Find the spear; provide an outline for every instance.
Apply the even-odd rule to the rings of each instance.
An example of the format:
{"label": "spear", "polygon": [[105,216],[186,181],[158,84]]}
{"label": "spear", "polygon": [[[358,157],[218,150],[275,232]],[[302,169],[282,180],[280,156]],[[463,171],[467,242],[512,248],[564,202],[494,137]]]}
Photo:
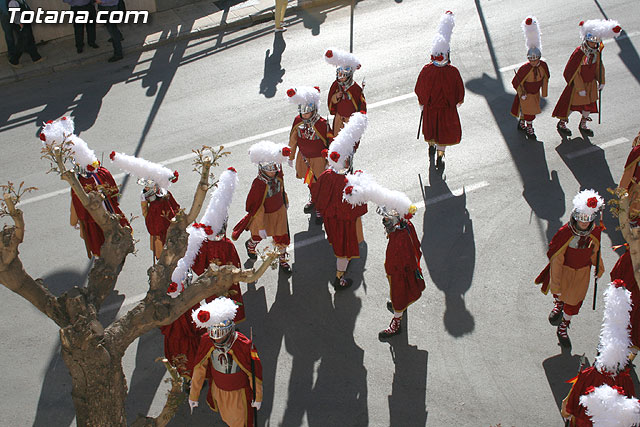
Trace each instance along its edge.
{"label": "spear", "polygon": [[[255,365],[253,356],[254,348],[253,340],[252,327],[250,329],[250,336],[251,346],[250,357],[252,381],[253,397],[253,403],[256,399],[256,388],[255,369]],[[253,406],[253,425],[257,427],[257,408]]]}

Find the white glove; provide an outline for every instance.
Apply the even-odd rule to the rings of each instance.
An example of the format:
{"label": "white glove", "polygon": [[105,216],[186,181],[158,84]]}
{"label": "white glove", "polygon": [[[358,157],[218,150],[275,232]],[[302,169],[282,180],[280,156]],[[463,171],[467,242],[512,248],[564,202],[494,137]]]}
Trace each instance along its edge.
{"label": "white glove", "polygon": [[263,239],[267,239],[268,236],[266,230],[262,229],[263,230],[259,230],[259,236]]}
{"label": "white glove", "polygon": [[526,100],[527,99],[527,95],[526,94],[521,96],[521,100]]}
{"label": "white glove", "polygon": [[188,400],[191,411],[191,415],[193,413],[193,409],[197,407],[198,407],[199,404],[198,401],[194,401],[190,399]]}
{"label": "white glove", "polygon": [[255,408],[257,409],[255,410],[260,410],[262,401],[252,401],[251,406]]}
{"label": "white glove", "polygon": [[579,95],[584,97],[587,94],[585,90],[580,91],[578,93]]}
{"label": "white glove", "polygon": [[294,166],[293,161],[292,159],[288,159],[288,163],[289,167],[293,168]]}
{"label": "white glove", "polygon": [[461,108],[461,104],[462,106],[464,101],[461,101],[461,102],[457,104],[458,109],[460,106]]}
{"label": "white glove", "polygon": [[425,107],[423,105],[419,105],[420,110],[423,111],[423,107]]}
{"label": "white glove", "polygon": [[601,84],[599,84],[598,89],[599,91],[600,89],[600,91],[604,89],[605,84],[603,83]]}
{"label": "white glove", "polygon": [[72,226],[75,230],[80,230],[80,225],[77,223],[76,225]]}

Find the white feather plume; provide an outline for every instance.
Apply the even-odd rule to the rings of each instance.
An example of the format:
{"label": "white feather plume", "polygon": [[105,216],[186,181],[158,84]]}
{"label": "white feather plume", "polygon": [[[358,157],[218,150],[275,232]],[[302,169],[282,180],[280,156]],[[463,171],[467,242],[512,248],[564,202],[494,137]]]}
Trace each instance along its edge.
{"label": "white feather plume", "polygon": [[[221,173],[217,186],[211,196],[205,212],[200,223],[210,226],[213,232],[210,236],[215,236],[221,232],[228,215],[228,209],[231,203],[234,191],[238,181],[237,174],[234,170],[228,169]],[[190,225],[186,230],[189,235],[185,255],[179,260],[171,278],[174,283],[181,284],[187,276],[187,274],[199,252],[202,245],[207,238],[207,234],[203,228]]]}
{"label": "white feather plume", "polygon": [[[631,346],[630,333],[629,327],[631,306],[631,293],[619,281],[614,281],[608,285],[604,293],[604,315],[598,348],[599,352],[595,359],[594,366],[601,372],[605,371],[613,373],[617,373],[626,367],[628,360],[629,350]],[[621,284],[622,286],[616,287],[616,283]]]}
{"label": "white feather plume", "polygon": [[[521,25],[525,38],[525,45],[527,49],[536,48],[542,52],[541,41],[541,34],[538,21],[535,16],[530,15],[522,21]],[[531,24],[527,24],[530,19]]]}
{"label": "white feather plume", "polygon": [[[331,167],[338,170],[344,168],[345,164],[345,160],[353,155],[355,145],[362,137],[366,129],[368,122],[368,118],[366,114],[358,112],[352,115],[349,120],[330,145],[328,149],[328,162]],[[339,156],[337,160],[332,159],[332,153],[337,153]]]}
{"label": "white feather plume", "polygon": [[[237,306],[233,300],[225,297],[219,297],[209,303],[203,304],[195,310],[192,311],[192,318],[195,324],[200,328],[209,328],[234,319],[237,311]],[[209,320],[203,323],[198,317],[199,313],[203,311],[209,312]]]}
{"label": "white feather plume", "polygon": [[[575,210],[583,214],[592,215],[602,209],[604,205],[604,200],[596,191],[592,189],[580,191],[573,199],[573,205]],[[590,207],[588,204],[590,199],[594,198],[596,199],[596,207]]]}
{"label": "white feather plume", "polygon": [[361,205],[370,201],[380,206],[383,206],[389,210],[394,210],[402,216],[408,214],[412,209],[415,213],[415,209],[407,195],[399,191],[388,189],[380,185],[366,172],[356,171],[355,173],[346,175],[347,183],[343,192],[343,199],[353,205]]}
{"label": "white feather plume", "polygon": [[596,388],[590,393],[580,397],[580,404],[586,408],[586,414],[590,416],[594,427],[630,427],[640,424],[640,404],[637,398],[629,398],[619,392],[615,389],[608,385],[604,384]]}
{"label": "white feather plume", "polygon": [[593,34],[601,40],[618,37],[621,33],[621,27],[617,20],[609,20],[597,19],[595,20],[587,20],[580,24],[580,32],[581,38],[584,39],[587,34]]}
{"label": "white feather plume", "polygon": [[140,178],[154,181],[162,189],[167,190],[171,184],[171,179],[174,178],[174,173],[168,168],[156,163],[151,162],[145,159],[121,153],[115,153],[115,155],[110,156],[112,164],[126,172]]}
{"label": "white feather plume", "polygon": [[447,11],[441,16],[437,30],[433,40],[431,53],[433,56],[444,55],[450,51],[450,44],[452,32],[455,25],[455,20],[454,15],[451,11]]}
{"label": "white feather plume", "polygon": [[[298,105],[305,105],[314,104],[317,108],[320,104],[320,91],[317,87],[313,87],[299,86],[301,87],[292,88],[287,91],[287,96],[290,103]],[[291,96],[289,96],[290,91],[296,92]]]}
{"label": "white feather plume", "polygon": [[67,116],[46,123],[42,126],[40,139],[45,145],[58,144],[63,142],[65,138],[69,138],[74,132],[74,122],[72,118]]}
{"label": "white feather plume", "polygon": [[72,135],[69,139],[73,144],[71,148],[71,154],[76,164],[85,168],[90,165],[97,169],[99,163],[94,151],[95,150],[90,149],[86,142],[82,139],[76,135]]}
{"label": "white feather plume", "polygon": [[273,163],[280,164],[288,159],[288,154],[284,154],[285,149],[290,150],[287,144],[279,144],[269,141],[264,140],[252,145],[249,149],[249,155],[251,162],[256,164],[265,163]]}
{"label": "white feather plume", "polygon": [[361,64],[357,57],[351,53],[345,51],[334,49],[329,49],[325,51],[324,58],[327,63],[336,67],[344,67],[342,68],[350,67],[356,70],[360,68]]}

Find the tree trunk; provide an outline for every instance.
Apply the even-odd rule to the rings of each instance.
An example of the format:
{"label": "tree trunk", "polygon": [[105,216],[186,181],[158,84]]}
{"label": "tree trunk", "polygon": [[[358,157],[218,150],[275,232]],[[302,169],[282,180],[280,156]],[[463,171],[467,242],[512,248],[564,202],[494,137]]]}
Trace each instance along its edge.
{"label": "tree trunk", "polygon": [[[77,426],[99,427],[108,426],[127,426],[125,408],[125,404],[127,393],[127,385],[122,367],[121,356],[111,355],[101,344],[95,345],[91,348],[68,348],[63,338],[62,351],[62,357],[69,370],[72,380],[72,396],[76,413]],[[61,331],[61,336],[66,332]]]}

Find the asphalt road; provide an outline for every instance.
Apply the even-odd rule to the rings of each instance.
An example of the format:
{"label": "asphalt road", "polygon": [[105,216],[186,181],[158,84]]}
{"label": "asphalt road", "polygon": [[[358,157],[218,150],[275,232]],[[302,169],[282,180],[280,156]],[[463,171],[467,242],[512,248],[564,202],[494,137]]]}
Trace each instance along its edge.
{"label": "asphalt road", "polygon": [[[320,228],[302,213],[307,190],[286,167],[294,275],[290,279],[271,270],[244,294],[248,319],[239,329],[247,332],[251,325],[265,370],[265,400],[259,415],[269,425],[296,426],[490,426],[561,426],[559,407],[583,352],[593,362],[602,315],[602,296],[594,313],[587,304],[571,324],[572,351],[562,351],[546,318],[553,303],[532,282],[546,263],[547,241],[569,217],[572,196],[581,188],[594,188],[608,199],[606,189],[618,183],[631,142],[639,127],[637,111],[640,106],[640,5],[634,0],[534,2],[497,0],[468,2],[367,0],[356,5],[354,48],[363,65],[355,80],[365,80],[370,123],[354,162],[390,188],[405,191],[414,202],[426,201],[413,220],[422,242],[427,289],[405,316],[403,333],[384,344],[376,336],[391,318],[384,305],[389,294],[383,266],[386,238],[373,204],[364,218],[366,244],[361,245],[361,258],[351,263],[348,274],[355,279],[354,290],[336,294],[330,286],[336,262]],[[286,101],[285,89],[297,85],[320,85],[325,96],[335,71],[321,59],[326,47],[349,48],[350,7],[332,6],[295,15],[283,37],[273,35],[270,24],[186,41],[128,57],[120,64],[99,64],[3,87],[0,109],[0,181],[24,182],[40,189],[23,203],[28,232],[19,252],[30,275],[43,278],[56,295],[85,280],[90,265],[78,234],[68,225],[69,191],[39,157],[38,124],[70,113],[82,137],[98,152],[120,151],[170,163],[181,175],[171,191],[182,205],[189,204],[197,181],[187,155],[202,144],[232,147],[219,170],[234,165],[241,179],[230,212],[231,224],[243,217],[244,198],[257,171],[246,155],[250,143],[264,138],[284,143],[297,109]],[[68,426],[75,423],[68,374],[60,357],[56,326],[16,295],[0,287],[2,349],[0,353],[0,425]],[[430,167],[425,143],[415,140],[419,111],[412,87],[427,58],[439,14],[453,8],[457,22],[452,41],[452,60],[461,72],[467,92],[461,111],[463,143],[447,151],[445,177]],[[601,126],[593,122],[595,136],[584,140],[577,131],[577,116],[570,118],[575,137],[562,141],[549,115],[564,86],[562,71],[571,52],[579,43],[578,21],[606,17],[618,19],[626,32],[619,40],[608,42],[603,56],[607,74]],[[534,123],[540,142],[525,141],[509,111],[514,92],[510,84],[514,67],[524,61],[526,52],[519,22],[533,12],[541,24],[544,55],[551,69],[549,95],[542,114]],[[131,421],[137,413],[159,413],[167,389],[164,368],[152,360],[162,354],[162,335],[154,331],[131,345],[124,359],[130,391],[128,412]],[[126,311],[145,291],[151,256],[143,220],[133,222],[139,252],[127,260],[117,290],[100,314],[105,324]],[[219,425],[218,417],[203,405],[191,417],[184,406],[171,425]],[[123,211],[139,215],[139,188],[130,180],[124,182],[121,204]],[[603,249],[623,242],[612,217],[607,213]],[[618,257],[613,251],[604,249],[606,276]],[[243,260],[247,257],[241,242],[236,245]]]}

